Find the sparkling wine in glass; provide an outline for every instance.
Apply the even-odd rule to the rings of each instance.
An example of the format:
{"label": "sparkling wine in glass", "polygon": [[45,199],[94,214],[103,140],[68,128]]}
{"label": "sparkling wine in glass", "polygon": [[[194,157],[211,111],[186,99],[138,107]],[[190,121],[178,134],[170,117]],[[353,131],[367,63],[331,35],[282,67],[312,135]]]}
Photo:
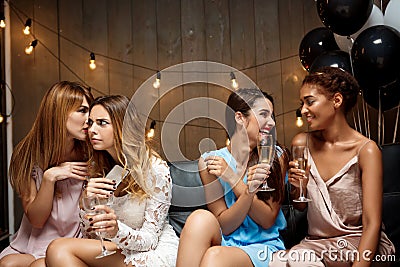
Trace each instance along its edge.
{"label": "sparkling wine in glass", "polygon": [[[87,219],[89,219],[94,216],[99,214],[100,212],[95,210],[96,206],[100,205],[100,201],[97,195],[93,195],[87,196],[87,195],[82,198],[82,204],[83,208],[85,211]],[[104,242],[103,237],[101,232],[96,231],[97,236],[99,236],[101,244],[101,253],[94,258],[98,259],[116,253],[116,251],[111,251],[107,250],[104,244]]]}
{"label": "sparkling wine in glass", "polygon": [[[294,161],[298,164],[297,168],[303,170],[305,173],[308,165],[308,160],[307,147],[305,146],[293,146],[292,149],[293,161]],[[304,179],[308,179],[305,174],[302,176],[304,177],[299,179],[300,189],[300,194],[299,198],[292,200],[295,202],[309,202],[312,200],[304,196],[303,187],[302,188],[302,183]]]}
{"label": "sparkling wine in glass", "polygon": [[[275,147],[273,135],[265,131],[260,130],[258,138],[258,149],[259,163],[266,163],[270,165],[273,159],[275,152]],[[265,179],[262,184],[259,190],[260,191],[274,191],[275,189],[268,186],[267,181],[267,179]]]}

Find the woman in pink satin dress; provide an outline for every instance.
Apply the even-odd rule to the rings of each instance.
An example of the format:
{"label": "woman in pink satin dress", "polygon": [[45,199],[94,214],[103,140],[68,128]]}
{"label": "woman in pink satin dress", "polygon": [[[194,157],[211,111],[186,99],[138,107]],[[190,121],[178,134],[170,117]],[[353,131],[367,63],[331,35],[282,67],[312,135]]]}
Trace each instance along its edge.
{"label": "woman in pink satin dress", "polygon": [[21,197],[24,213],[20,227],[9,246],[0,253],[0,266],[44,266],[44,258],[48,244],[54,239],[61,237],[80,237],[79,218],[79,209],[78,205],[83,183],[87,174],[86,150],[87,124],[89,105],[93,100],[93,96],[88,89],[76,82],[63,81],[55,84],[49,89],[42,101],[35,121],[32,128],[24,139],[15,147],[10,164],[10,182],[17,194]]}
{"label": "woman in pink satin dress", "polygon": [[308,236],[286,253],[276,254],[273,266],[386,266],[391,264],[387,260],[389,256],[394,254],[394,246],[382,230],[382,206],[383,196],[381,152],[375,142],[369,139],[350,127],[346,119],[347,114],[357,102],[357,98],[360,89],[357,82],[352,75],[338,68],[325,67],[320,70],[306,76],[300,89],[301,111],[306,118],[309,125],[309,132],[296,135],[292,141],[292,146],[307,146],[309,168],[306,173],[296,168],[294,160],[290,162],[289,181],[295,189],[293,193],[293,199],[299,196],[299,179],[305,175],[309,178],[304,180],[303,186],[307,196],[312,201],[307,203],[297,203],[298,208],[304,209],[307,205],[308,224]]}

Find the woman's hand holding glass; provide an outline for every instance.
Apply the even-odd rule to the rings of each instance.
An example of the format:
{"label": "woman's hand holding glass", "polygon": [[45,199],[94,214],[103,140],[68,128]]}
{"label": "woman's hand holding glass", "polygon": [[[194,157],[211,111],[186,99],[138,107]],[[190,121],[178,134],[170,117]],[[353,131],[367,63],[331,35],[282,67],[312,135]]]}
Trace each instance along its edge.
{"label": "woman's hand holding glass", "polygon": [[289,182],[300,190],[300,194],[299,198],[292,200],[295,202],[307,202],[312,201],[303,194],[307,187],[309,170],[307,149],[306,146],[292,146],[292,154],[293,160],[289,162]]}
{"label": "woman's hand holding glass", "polygon": [[260,190],[263,187],[261,187],[268,178],[270,173],[270,165],[266,163],[260,163],[249,167],[247,175],[247,183],[249,190],[250,193],[252,193]]}
{"label": "woman's hand holding glass", "polygon": [[89,195],[85,192],[81,202],[83,208],[85,212],[85,216],[89,223],[90,227],[97,232],[95,233],[99,236],[101,243],[101,253],[95,257],[100,258],[113,254],[117,251],[110,251],[106,249],[103,239],[103,235],[106,233],[111,236],[115,236],[118,230],[118,228],[116,220],[116,216],[111,208],[105,205],[100,205],[100,201],[96,194]]}

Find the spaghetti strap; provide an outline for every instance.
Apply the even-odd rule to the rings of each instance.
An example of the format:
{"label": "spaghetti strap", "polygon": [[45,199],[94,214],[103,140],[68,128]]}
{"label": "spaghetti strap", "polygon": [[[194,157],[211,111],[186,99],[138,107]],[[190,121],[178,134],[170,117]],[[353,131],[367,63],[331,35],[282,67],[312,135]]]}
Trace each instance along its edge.
{"label": "spaghetti strap", "polygon": [[369,139],[363,144],[362,144],[358,150],[357,155],[358,158],[359,156],[359,154],[363,147],[367,144],[373,140]]}

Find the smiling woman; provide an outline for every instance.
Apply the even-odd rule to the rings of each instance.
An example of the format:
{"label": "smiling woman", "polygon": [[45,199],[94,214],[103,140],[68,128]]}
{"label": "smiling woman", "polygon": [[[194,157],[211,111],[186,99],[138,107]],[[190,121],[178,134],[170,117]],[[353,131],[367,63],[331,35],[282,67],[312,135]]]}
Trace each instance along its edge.
{"label": "smiling woman", "polygon": [[[240,88],[229,96],[225,115],[228,133],[231,141],[228,146],[214,151],[204,153],[199,160],[198,166],[200,175],[204,188],[208,211],[198,209],[189,216],[181,233],[178,254],[177,267],[190,266],[268,266],[273,252],[284,249],[284,244],[278,231],[285,229],[286,221],[281,210],[281,205],[283,201],[285,176],[287,163],[287,154],[279,145],[275,146],[272,163],[268,164],[261,161],[257,149],[257,145],[260,132],[269,131],[275,126],[273,100],[271,96],[256,88],[252,89]],[[261,192],[260,184],[267,179],[270,187],[275,189],[271,192]]]}
{"label": "smiling woman", "polygon": [[73,237],[80,237],[78,203],[87,171],[87,154],[85,141],[87,134],[87,123],[89,104],[93,101],[93,97],[88,89],[79,83],[64,81],[55,84],[49,89],[43,98],[35,121],[27,136],[16,146],[10,162],[10,181],[14,189],[21,196],[24,213],[20,228],[10,245],[0,255],[0,266],[27,266],[33,262],[37,264],[44,263],[43,259],[48,244],[55,238],[64,236]]}
{"label": "smiling woman", "polygon": [[[305,77],[300,92],[300,99],[302,103],[302,114],[306,116],[310,132],[298,134],[292,141],[292,146],[305,146],[309,165],[306,171],[299,169],[294,161],[290,161],[289,180],[295,189],[293,193],[297,199],[301,191],[299,187],[303,184],[303,188],[311,202],[298,204],[297,208],[304,209],[307,204],[308,236],[290,250],[285,259],[277,259],[272,266],[286,266],[288,260],[290,266],[375,266],[371,258],[376,255],[389,259],[394,253],[394,246],[382,229],[382,157],[378,146],[372,141],[350,127],[346,119],[346,113],[355,105],[359,89],[357,82],[352,75],[338,68],[325,67]],[[340,262],[330,253],[331,249],[338,251],[343,255],[362,255],[357,258],[342,258]],[[301,259],[290,256],[307,253],[315,256]],[[379,266],[390,266],[390,262],[379,262]],[[305,182],[300,184],[300,179]]]}

